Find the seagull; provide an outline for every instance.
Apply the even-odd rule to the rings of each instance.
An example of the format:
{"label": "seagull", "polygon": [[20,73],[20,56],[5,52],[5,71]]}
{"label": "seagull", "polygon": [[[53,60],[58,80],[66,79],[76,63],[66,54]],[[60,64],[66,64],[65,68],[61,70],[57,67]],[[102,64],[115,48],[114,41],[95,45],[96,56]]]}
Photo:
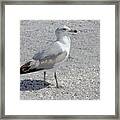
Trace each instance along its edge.
{"label": "seagull", "polygon": [[25,74],[29,73],[43,70],[44,72],[44,84],[46,79],[45,76],[46,78],[46,71],[52,69],[53,69],[54,73],[54,77],[56,82],[56,87],[59,88],[57,78],[56,70],[60,64],[61,64],[65,61],[66,61],[69,55],[71,42],[70,37],[69,38],[70,34],[68,33],[75,34],[77,33],[77,30],[70,29],[68,26],[64,26],[60,28],[58,28],[55,30],[56,40],[57,41],[55,41],[47,48],[33,55],[32,59],[28,61],[23,65],[20,68],[20,74]]}

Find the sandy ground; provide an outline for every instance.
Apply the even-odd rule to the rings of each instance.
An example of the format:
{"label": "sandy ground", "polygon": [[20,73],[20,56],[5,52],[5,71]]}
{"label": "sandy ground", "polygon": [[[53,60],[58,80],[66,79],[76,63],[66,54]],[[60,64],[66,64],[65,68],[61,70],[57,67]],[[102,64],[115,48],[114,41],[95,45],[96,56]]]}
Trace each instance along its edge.
{"label": "sandy ground", "polygon": [[56,28],[63,26],[61,25],[66,25],[73,29],[74,29],[78,30],[78,34],[74,35],[71,35],[71,46],[70,55],[69,59],[60,66],[57,71],[57,75],[60,88],[55,88],[55,80],[52,72],[51,71],[47,72],[46,81],[45,85],[44,87],[43,80],[43,71],[39,71],[34,73],[24,74],[26,75],[20,75],[20,99],[23,100],[95,100],[100,99],[100,21],[96,20],[82,20],[72,21],[74,20],[66,21],[56,21],[52,20],[48,21],[42,21],[40,20],[36,21],[22,20],[20,24],[20,63],[21,65],[25,63],[26,61],[31,59],[34,54],[42,50],[48,46],[54,41],[56,40],[55,33],[54,33]]}

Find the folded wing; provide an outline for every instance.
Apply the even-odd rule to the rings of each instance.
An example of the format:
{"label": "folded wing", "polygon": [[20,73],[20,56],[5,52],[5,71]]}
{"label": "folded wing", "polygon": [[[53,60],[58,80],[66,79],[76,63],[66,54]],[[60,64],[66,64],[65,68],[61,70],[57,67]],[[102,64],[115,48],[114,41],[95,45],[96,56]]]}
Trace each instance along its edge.
{"label": "folded wing", "polygon": [[55,64],[56,64],[63,61],[66,57],[67,56],[67,52],[60,47],[59,44],[54,43],[51,47],[48,48],[50,49],[42,50],[44,51],[38,53],[33,56],[32,60],[31,60],[23,65],[22,67],[21,65],[20,72],[22,74],[33,72],[40,70],[49,69],[53,68]]}

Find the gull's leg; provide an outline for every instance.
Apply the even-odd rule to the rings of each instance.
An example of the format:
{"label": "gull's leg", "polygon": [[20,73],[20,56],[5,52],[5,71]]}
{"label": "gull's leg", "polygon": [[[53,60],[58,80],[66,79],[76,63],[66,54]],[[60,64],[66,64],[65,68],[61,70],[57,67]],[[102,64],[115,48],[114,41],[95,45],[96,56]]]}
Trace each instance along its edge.
{"label": "gull's leg", "polygon": [[44,71],[44,87],[45,85],[46,75],[46,71]]}
{"label": "gull's leg", "polygon": [[58,89],[58,84],[56,72],[54,72],[54,77],[56,81],[56,86]]}

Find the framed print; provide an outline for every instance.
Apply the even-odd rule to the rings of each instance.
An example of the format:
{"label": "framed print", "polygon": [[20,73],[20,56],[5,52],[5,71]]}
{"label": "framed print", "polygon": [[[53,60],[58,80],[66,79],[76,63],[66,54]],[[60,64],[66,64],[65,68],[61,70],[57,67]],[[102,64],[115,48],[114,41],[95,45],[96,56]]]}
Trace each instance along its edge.
{"label": "framed print", "polygon": [[79,0],[79,1],[11,1],[2,1],[1,4],[1,92],[1,112],[0,114],[2,119],[119,119],[119,6],[119,1],[83,1]]}

